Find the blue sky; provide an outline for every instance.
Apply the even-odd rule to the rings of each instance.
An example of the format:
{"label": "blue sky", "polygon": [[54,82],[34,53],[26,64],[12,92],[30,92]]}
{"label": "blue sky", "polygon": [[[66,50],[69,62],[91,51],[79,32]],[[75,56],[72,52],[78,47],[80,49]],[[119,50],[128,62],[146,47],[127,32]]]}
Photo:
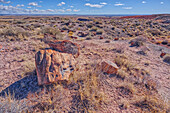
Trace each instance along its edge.
{"label": "blue sky", "polygon": [[0,14],[157,14],[166,13],[170,14],[170,0],[0,0]]}

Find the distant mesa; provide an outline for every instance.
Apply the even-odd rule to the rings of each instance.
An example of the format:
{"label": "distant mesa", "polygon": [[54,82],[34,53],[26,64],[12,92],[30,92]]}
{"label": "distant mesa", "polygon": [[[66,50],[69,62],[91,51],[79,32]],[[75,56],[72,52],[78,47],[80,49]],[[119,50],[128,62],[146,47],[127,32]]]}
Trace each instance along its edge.
{"label": "distant mesa", "polygon": [[129,16],[124,16],[119,18],[122,19],[131,19],[129,18],[138,19],[149,19],[162,20],[166,20],[170,18],[170,15],[168,14],[156,14],[154,15],[143,15]]}

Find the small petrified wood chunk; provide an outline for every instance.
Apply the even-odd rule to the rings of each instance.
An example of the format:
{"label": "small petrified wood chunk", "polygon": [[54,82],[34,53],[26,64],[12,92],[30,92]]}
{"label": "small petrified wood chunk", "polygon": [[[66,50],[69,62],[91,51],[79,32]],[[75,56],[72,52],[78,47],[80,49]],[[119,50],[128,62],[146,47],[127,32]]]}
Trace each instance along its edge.
{"label": "small petrified wood chunk", "polygon": [[118,70],[118,66],[114,63],[110,61],[103,61],[101,64],[102,71],[108,74],[116,74]]}

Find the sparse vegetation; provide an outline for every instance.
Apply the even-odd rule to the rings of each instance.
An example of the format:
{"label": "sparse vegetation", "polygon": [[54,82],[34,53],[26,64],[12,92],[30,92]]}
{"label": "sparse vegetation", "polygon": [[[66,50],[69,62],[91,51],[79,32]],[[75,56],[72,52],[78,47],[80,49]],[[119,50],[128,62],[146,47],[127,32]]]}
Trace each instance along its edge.
{"label": "sparse vegetation", "polygon": [[13,97],[15,96],[10,94],[7,95],[6,93],[5,101],[1,101],[0,104],[0,113],[24,113],[29,111],[29,108],[26,101],[22,100],[24,101],[17,100]]}
{"label": "sparse vegetation", "polygon": [[5,27],[7,28],[3,29],[0,31],[1,41],[23,41],[28,39],[29,33],[30,32],[26,31],[23,29],[19,27],[9,26],[10,27]]}
{"label": "sparse vegetation", "polygon": [[[68,112],[86,113],[103,112],[134,112],[157,113],[166,113],[170,112],[170,108],[168,104],[168,84],[169,77],[167,77],[169,71],[168,68],[170,59],[169,54],[169,38],[170,32],[167,24],[156,20],[152,17],[146,15],[147,20],[143,16],[125,17],[127,18],[117,17],[87,17],[88,19],[84,21],[83,16],[81,21],[74,17],[71,16],[67,17],[54,16],[40,17],[22,17],[18,19],[0,19],[3,24],[0,27],[0,56],[2,60],[0,64],[0,112],[5,113],[11,112],[22,113],[28,113],[41,112],[45,113]],[[44,43],[44,39],[49,40],[70,40],[80,45],[80,55],[77,61],[76,68],[72,73],[68,81],[59,81],[53,84],[48,85],[38,86],[35,68],[35,53],[43,49],[49,49],[48,45]],[[117,73],[111,74],[103,73],[100,69],[100,61],[107,59],[116,63],[118,67]],[[8,90],[12,93],[11,87],[15,87],[16,91],[19,91],[16,96],[9,93],[4,96],[1,93]],[[166,53],[165,56],[160,57],[161,52]],[[26,96],[19,98],[24,91]],[[34,77],[28,80],[29,76],[33,76]]]}

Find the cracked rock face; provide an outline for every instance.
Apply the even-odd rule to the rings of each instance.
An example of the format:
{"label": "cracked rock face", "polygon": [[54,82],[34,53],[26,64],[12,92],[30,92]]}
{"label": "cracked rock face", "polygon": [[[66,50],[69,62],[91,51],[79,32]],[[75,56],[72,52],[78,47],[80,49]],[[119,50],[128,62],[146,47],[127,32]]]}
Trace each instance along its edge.
{"label": "cracked rock face", "polygon": [[72,54],[76,59],[78,57],[80,53],[80,49],[79,45],[68,40],[57,40],[55,41],[46,41],[47,44],[51,47],[57,51],[65,53]]}
{"label": "cracked rock face", "polygon": [[108,74],[116,74],[118,70],[118,66],[114,63],[110,61],[103,61],[101,64],[102,71]]}
{"label": "cracked rock face", "polygon": [[37,73],[38,83],[40,85],[53,83],[59,80],[68,80],[70,75],[74,69],[76,62],[72,54],[64,53],[59,52],[54,50],[49,49],[47,50],[40,50],[40,51],[36,53],[35,58],[36,69]]}

